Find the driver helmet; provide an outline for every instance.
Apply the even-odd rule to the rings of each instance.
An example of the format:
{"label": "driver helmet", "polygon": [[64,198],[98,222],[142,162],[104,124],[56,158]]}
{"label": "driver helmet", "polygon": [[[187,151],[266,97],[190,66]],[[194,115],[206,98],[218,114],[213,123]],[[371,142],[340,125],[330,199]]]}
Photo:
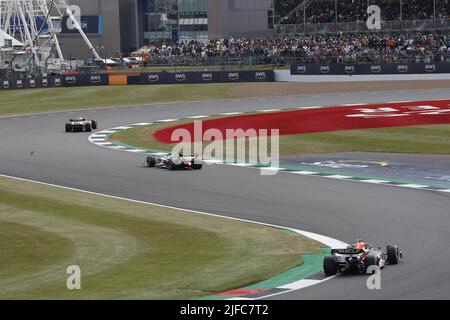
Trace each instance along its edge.
{"label": "driver helmet", "polygon": [[357,242],[355,246],[358,249],[366,250],[364,249],[366,249],[366,245],[364,241],[362,240],[357,240]]}

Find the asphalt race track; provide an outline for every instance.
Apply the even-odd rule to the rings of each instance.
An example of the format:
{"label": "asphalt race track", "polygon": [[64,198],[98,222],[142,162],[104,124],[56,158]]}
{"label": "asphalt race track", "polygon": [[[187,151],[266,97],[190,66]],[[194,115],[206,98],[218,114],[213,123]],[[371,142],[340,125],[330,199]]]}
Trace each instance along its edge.
{"label": "asphalt race track", "polygon": [[23,178],[129,198],[296,228],[325,235],[348,242],[361,237],[375,245],[398,244],[403,248],[406,260],[398,266],[388,266],[382,272],[382,290],[368,290],[365,286],[367,277],[344,275],[315,286],[276,297],[282,299],[416,299],[441,299],[450,298],[450,194],[410,189],[280,173],[275,176],[259,176],[259,170],[219,165],[208,165],[200,172],[172,172],[141,167],[144,156],[97,147],[88,141],[88,134],[80,133],[68,134],[64,133],[64,122],[70,118],[82,116],[99,121],[100,129],[151,120],[228,112],[304,106],[322,106],[357,103],[373,103],[412,100],[450,99],[449,90],[436,90],[335,94],[174,104],[139,107],[104,109],[79,112],[53,113],[0,119],[0,173]]}

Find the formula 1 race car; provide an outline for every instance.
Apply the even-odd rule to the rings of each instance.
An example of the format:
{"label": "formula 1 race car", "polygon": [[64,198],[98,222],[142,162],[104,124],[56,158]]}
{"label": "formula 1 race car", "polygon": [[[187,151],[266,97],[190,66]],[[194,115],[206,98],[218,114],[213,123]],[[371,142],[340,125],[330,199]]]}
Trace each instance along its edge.
{"label": "formula 1 race car", "polygon": [[203,166],[203,162],[195,156],[184,156],[182,153],[174,155],[168,153],[166,154],[150,154],[146,159],[144,165],[148,167],[153,167],[164,168],[170,170],[201,170]]}
{"label": "formula 1 race car", "polygon": [[97,121],[95,120],[87,120],[84,118],[81,118],[77,119],[70,119],[65,125],[65,131],[68,132],[76,132],[74,131],[81,132],[90,132],[93,130],[97,129],[98,125]]}
{"label": "formula 1 race car", "polygon": [[369,267],[374,266],[382,268],[387,264],[396,265],[403,259],[403,252],[395,245],[388,245],[385,254],[380,247],[373,247],[369,244],[361,240],[357,240],[355,244],[349,246],[343,249],[332,249],[331,255],[325,257],[323,263],[323,268],[326,275],[336,275],[337,273],[352,272],[361,274],[374,272]]}

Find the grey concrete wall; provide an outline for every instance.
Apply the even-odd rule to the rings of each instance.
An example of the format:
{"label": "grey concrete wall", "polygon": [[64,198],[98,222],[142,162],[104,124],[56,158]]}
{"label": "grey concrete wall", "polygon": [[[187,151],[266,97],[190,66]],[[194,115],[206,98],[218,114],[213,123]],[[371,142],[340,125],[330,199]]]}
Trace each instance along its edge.
{"label": "grey concrete wall", "polygon": [[[120,25],[119,8],[119,0],[69,0],[68,3],[72,5],[76,5],[80,6],[82,15],[99,15],[103,16],[103,34],[99,35],[89,34],[87,35],[94,47],[103,47],[99,53],[102,56],[113,56],[121,47]],[[79,34],[61,34],[59,37],[65,59],[69,59],[71,57],[83,59],[91,58],[90,52]]]}
{"label": "grey concrete wall", "polygon": [[289,70],[275,70],[275,82],[304,82],[308,83],[319,82],[350,82],[373,81],[397,81],[420,80],[450,80],[450,74],[430,74],[386,75],[314,75],[291,75]]}
{"label": "grey concrete wall", "polygon": [[271,8],[271,0],[208,0],[208,24],[209,38],[211,39],[223,37],[227,38],[232,37],[262,37],[269,36],[274,34],[274,30],[268,28],[268,12]]}

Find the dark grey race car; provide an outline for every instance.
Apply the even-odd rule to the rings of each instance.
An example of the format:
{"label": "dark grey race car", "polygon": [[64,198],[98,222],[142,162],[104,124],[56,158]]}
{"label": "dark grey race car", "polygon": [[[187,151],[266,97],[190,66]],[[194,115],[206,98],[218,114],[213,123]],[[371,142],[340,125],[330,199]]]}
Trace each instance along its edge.
{"label": "dark grey race car", "polygon": [[195,156],[184,156],[183,154],[173,155],[168,153],[166,154],[152,154],[148,155],[144,164],[145,166],[149,167],[153,167],[164,168],[170,170],[201,170],[203,166],[203,162]]}
{"label": "dark grey race car", "polygon": [[396,245],[388,245],[384,253],[380,247],[371,247],[373,246],[365,242],[363,247],[359,246],[362,241],[358,239],[358,242],[345,248],[339,249],[332,249],[331,255],[325,257],[323,263],[324,271],[326,275],[336,275],[337,273],[352,272],[361,274],[366,273],[372,273],[369,267],[374,266],[382,268],[387,264],[394,265],[398,264],[403,258],[403,251]]}
{"label": "dark grey race car", "polygon": [[90,132],[98,128],[98,122],[95,120],[87,120],[84,118],[80,118],[78,119],[70,119],[65,125],[65,131],[68,132]]}

